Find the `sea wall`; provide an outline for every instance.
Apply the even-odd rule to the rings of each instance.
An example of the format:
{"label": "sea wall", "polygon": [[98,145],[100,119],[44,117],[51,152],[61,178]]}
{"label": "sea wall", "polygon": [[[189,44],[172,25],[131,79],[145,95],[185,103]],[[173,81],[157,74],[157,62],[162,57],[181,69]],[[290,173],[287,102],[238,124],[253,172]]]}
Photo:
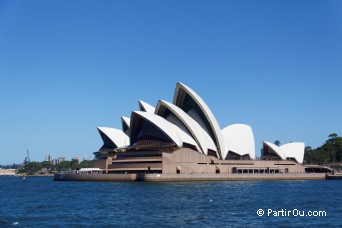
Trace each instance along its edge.
{"label": "sea wall", "polygon": [[270,173],[266,174],[54,174],[54,181],[145,181],[156,182],[179,181],[249,181],[272,180],[322,180],[326,179],[325,173]]}
{"label": "sea wall", "polygon": [[325,180],[325,173],[285,173],[283,174],[146,174],[140,177],[140,181],[248,181],[269,180]]}
{"label": "sea wall", "polygon": [[97,174],[93,173],[95,174],[55,174],[54,177],[54,181],[100,181],[104,182],[123,181],[134,181],[137,179],[136,174]]}

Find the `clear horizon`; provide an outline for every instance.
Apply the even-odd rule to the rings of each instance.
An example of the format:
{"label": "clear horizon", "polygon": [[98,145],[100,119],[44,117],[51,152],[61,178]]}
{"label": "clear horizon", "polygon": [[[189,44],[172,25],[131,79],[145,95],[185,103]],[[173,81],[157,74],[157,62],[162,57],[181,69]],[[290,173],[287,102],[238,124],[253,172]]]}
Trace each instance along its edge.
{"label": "clear horizon", "polygon": [[255,139],[256,153],[259,157],[262,141],[301,142],[314,148],[321,146],[331,133],[342,134],[342,108],[339,102],[341,98],[342,68],[342,1],[254,1],[250,0],[242,1],[101,1],[0,1],[0,136],[1,140],[0,155],[0,165],[23,163],[28,148],[31,160],[42,162],[47,154],[55,158],[63,156],[68,160],[75,156],[93,158],[93,153],[102,146],[102,140],[95,127],[99,126],[121,128],[121,116],[130,116],[131,111],[138,110],[138,99],[155,106],[160,99],[172,102],[176,82],[183,82],[201,96],[216,117],[221,128],[238,123],[248,124],[252,127]]}

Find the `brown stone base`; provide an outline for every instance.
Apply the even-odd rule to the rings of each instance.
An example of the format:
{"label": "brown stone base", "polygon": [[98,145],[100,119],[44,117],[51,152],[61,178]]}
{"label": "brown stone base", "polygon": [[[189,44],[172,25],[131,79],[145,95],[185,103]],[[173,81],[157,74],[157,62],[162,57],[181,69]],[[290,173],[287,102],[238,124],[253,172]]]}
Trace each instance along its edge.
{"label": "brown stone base", "polygon": [[112,182],[135,181],[165,182],[170,181],[170,182],[174,181],[252,181],[275,180],[326,180],[326,173],[281,173],[269,174],[271,173],[263,174],[145,174],[140,174],[54,174],[54,181],[103,181]]}

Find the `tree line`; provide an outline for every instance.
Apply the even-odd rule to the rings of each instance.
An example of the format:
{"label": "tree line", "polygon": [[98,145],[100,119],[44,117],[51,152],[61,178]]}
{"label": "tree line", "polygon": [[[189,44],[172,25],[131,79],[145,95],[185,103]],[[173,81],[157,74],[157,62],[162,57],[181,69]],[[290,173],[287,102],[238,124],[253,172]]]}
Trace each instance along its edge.
{"label": "tree line", "polygon": [[305,149],[304,159],[304,163],[309,164],[331,163],[335,163],[340,162],[342,161],[342,137],[340,137],[335,133],[331,133],[328,138],[323,145],[315,149],[314,149],[309,146],[308,145]]}
{"label": "tree line", "polygon": [[13,164],[11,165],[0,165],[0,168],[5,169],[16,169],[20,168],[21,164]]}
{"label": "tree line", "polygon": [[18,169],[18,173],[24,173],[28,175],[39,174],[47,174],[55,172],[68,171],[79,170],[77,169],[84,168],[91,168],[92,166],[92,161],[88,160],[83,160],[85,161],[80,162],[76,159],[74,159],[70,161],[63,161],[58,164],[55,165],[48,161],[38,162],[33,161],[26,164],[22,166]]}

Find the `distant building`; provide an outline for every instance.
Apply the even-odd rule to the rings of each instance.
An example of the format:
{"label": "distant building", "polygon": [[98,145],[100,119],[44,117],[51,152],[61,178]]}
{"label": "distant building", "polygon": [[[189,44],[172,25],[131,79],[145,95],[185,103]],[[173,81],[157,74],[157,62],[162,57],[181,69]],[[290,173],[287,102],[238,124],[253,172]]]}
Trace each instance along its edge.
{"label": "distant building", "polygon": [[65,157],[58,157],[58,164],[59,164],[64,161],[65,161]]}
{"label": "distant building", "polygon": [[4,169],[0,168],[0,176],[14,176],[16,174],[15,169]]}
{"label": "distant building", "polygon": [[52,156],[50,155],[46,155],[45,157],[45,161],[52,162]]}
{"label": "distant building", "polygon": [[57,165],[58,164],[58,160],[56,159],[52,159],[51,162],[53,165]]}

